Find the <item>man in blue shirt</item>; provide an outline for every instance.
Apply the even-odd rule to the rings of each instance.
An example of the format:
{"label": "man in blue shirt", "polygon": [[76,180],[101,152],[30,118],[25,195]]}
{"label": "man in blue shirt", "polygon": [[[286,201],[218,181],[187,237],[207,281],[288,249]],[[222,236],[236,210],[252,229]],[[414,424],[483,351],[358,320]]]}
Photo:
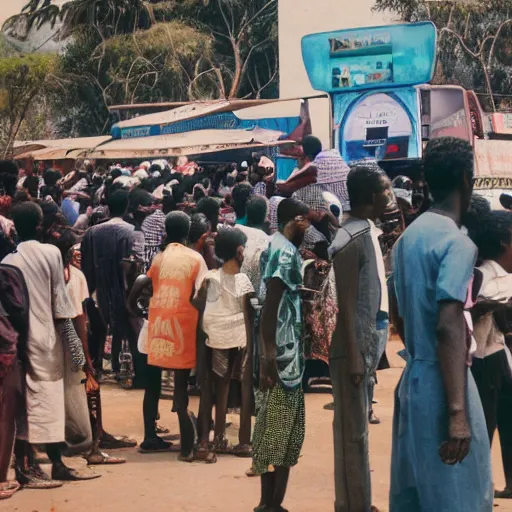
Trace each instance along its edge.
{"label": "man in blue shirt", "polygon": [[493,508],[493,494],[489,443],[483,410],[475,383],[467,364],[470,342],[464,316],[464,308],[477,254],[476,246],[459,230],[469,206],[473,184],[473,151],[468,142],[454,138],[440,138],[429,142],[424,155],[424,173],[434,201],[434,207],[411,224],[394,247],[394,280],[399,318],[393,319],[405,343],[408,355],[407,364],[396,391],[394,419],[390,501],[390,512],[430,511],[443,512],[491,512]]}

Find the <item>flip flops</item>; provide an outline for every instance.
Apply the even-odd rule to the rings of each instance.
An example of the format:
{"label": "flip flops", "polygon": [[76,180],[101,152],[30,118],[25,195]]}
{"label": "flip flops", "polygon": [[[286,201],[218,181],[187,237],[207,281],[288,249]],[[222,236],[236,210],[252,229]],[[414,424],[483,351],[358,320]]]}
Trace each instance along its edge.
{"label": "flip flops", "polygon": [[96,479],[102,476],[101,475],[90,472],[80,472],[76,470],[72,469],[68,467],[63,464],[55,464],[52,469],[52,479],[57,480],[62,482],[77,481],[83,481]]}
{"label": "flip flops", "polygon": [[20,488],[21,487],[19,483],[14,481],[15,482],[8,482],[0,484],[0,500],[5,500],[11,498]]}
{"label": "flip flops", "polygon": [[110,450],[128,448],[132,448],[137,446],[137,441],[136,441],[125,436],[117,436],[107,435],[100,439],[99,446],[102,449]]}
{"label": "flip flops", "polygon": [[91,454],[89,456],[85,457],[89,466],[100,465],[116,465],[126,463],[126,459],[114,457],[102,452],[101,453]]}

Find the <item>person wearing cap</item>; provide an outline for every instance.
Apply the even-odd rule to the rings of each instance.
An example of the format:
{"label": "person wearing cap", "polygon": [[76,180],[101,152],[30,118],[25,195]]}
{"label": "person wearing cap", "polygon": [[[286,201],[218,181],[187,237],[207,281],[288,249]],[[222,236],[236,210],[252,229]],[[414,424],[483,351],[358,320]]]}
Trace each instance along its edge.
{"label": "person wearing cap", "polygon": [[[279,232],[274,235],[267,250],[261,255],[262,281],[260,300],[263,304],[260,320],[259,367],[261,396],[257,403],[258,412],[253,437],[253,473],[261,476],[261,499],[256,511],[283,510],[281,506],[285,496],[290,470],[298,462],[305,434],[305,410],[302,380],[305,365],[303,353],[301,302],[302,277],[301,272],[302,260],[298,251],[309,223],[307,219],[309,207],[293,198],[282,200],[278,208]],[[258,356],[254,362],[258,364]]]}

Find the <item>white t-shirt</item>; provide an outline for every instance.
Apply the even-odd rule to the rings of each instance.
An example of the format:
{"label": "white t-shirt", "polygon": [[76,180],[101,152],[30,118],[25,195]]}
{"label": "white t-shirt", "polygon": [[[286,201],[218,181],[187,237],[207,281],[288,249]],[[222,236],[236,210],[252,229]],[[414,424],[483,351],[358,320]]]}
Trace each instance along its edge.
{"label": "white t-shirt", "polygon": [[75,311],[74,318],[78,317],[84,314],[83,307],[83,302],[90,297],[89,296],[87,282],[85,276],[82,271],[70,264],[69,269],[70,274],[69,279],[66,285],[67,290]]}
{"label": "white t-shirt", "polygon": [[216,349],[244,348],[247,344],[246,329],[244,315],[244,299],[246,295],[254,292],[251,282],[246,274],[240,273],[235,275],[227,274],[222,270],[209,271],[205,278],[209,280],[206,306],[203,318],[203,329],[208,337],[206,342],[207,346]]}
{"label": "white t-shirt", "polygon": [[371,230],[370,232],[375,252],[378,275],[380,281],[381,291],[381,300],[380,311],[388,313],[389,311],[389,303],[388,292],[384,262],[381,247],[380,249],[379,236],[383,233],[372,221],[368,219]]}

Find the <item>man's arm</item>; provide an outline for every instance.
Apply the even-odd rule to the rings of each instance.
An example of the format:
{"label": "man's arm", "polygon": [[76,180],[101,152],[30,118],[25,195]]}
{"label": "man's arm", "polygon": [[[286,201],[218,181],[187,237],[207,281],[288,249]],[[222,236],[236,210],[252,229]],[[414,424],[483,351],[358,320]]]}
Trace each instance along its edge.
{"label": "man's arm", "polygon": [[150,278],[146,275],[140,275],[135,281],[127,300],[127,307],[128,311],[132,316],[137,317],[141,316],[137,303],[143,292],[147,290],[150,296],[152,295],[152,282]]}
{"label": "man's arm", "polygon": [[80,249],[81,255],[81,269],[84,274],[86,278],[89,291],[89,294],[92,296],[96,289],[96,280],[94,262],[93,257],[92,234],[91,230],[86,231],[81,243]]}
{"label": "man's arm", "polygon": [[390,321],[396,330],[402,341],[405,343],[405,336],[403,319],[400,316],[394,283],[394,279],[393,275],[391,275],[388,282],[389,304]]}
{"label": "man's arm", "polygon": [[83,368],[86,363],[86,359],[83,351],[82,343],[75,330],[73,323],[71,319],[59,319],[55,321],[56,328],[62,341],[69,346],[71,355],[72,367],[72,371],[76,372]]}
{"label": "man's arm", "polygon": [[434,249],[439,260],[439,267],[436,285],[436,301],[439,309],[436,332],[438,357],[444,386],[447,405],[446,411],[448,423],[448,441],[441,446],[439,454],[444,463],[452,465],[462,461],[469,452],[471,432],[466,409],[467,387],[467,358],[468,352],[467,327],[464,315],[464,307],[467,299],[469,284],[473,275],[477,252],[476,247],[465,237],[456,232],[451,238]]}
{"label": "man's arm", "polygon": [[466,335],[466,325],[464,317],[464,304],[454,301],[447,301],[439,303],[439,317],[436,331],[438,342],[438,354],[442,377],[446,394],[449,422],[448,442],[441,447],[440,454],[444,464],[454,464],[461,461],[468,455],[470,443],[471,434],[466,407],[467,350]]}
{"label": "man's arm", "polygon": [[262,341],[261,372],[261,384],[262,390],[270,389],[276,385],[278,379],[276,361],[277,354],[276,339],[276,335],[278,319],[278,312],[282,296],[285,290],[285,284],[280,278],[271,278],[267,283],[267,288],[266,297],[261,316],[261,337]]}
{"label": "man's arm", "polygon": [[[337,330],[340,335],[339,343],[343,343],[349,364],[351,380],[354,386],[358,386],[363,382],[365,370],[364,363],[357,338],[356,317],[357,319],[357,307],[360,273],[360,259],[359,248],[356,241],[351,243],[334,257],[334,270],[336,279],[339,311],[338,312],[338,321]],[[332,337],[334,343],[336,337]]]}
{"label": "man's arm", "polygon": [[73,319],[73,324],[76,332],[81,342],[84,354],[86,365],[86,369],[88,373],[92,371],[94,367],[90,354],[88,344],[88,339],[87,318],[84,312],[83,314]]}

